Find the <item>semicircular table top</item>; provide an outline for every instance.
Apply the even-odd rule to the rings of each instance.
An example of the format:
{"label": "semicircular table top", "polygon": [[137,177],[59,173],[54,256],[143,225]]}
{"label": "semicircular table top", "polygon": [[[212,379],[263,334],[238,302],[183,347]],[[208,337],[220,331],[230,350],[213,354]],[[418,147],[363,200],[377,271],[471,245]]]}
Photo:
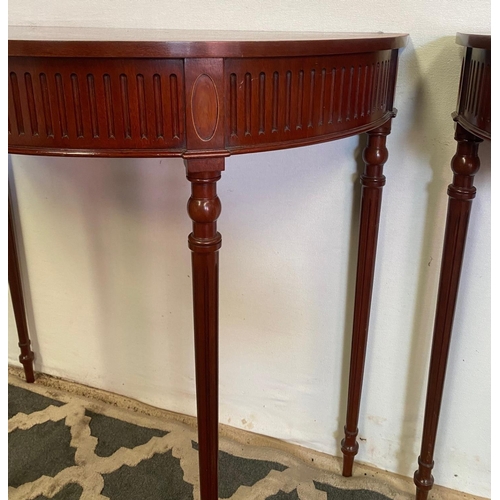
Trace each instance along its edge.
{"label": "semicircular table top", "polygon": [[277,149],[331,140],[364,132],[387,120],[394,112],[392,104],[397,70],[398,50],[406,45],[408,35],[377,33],[320,33],[107,29],[33,27],[9,27],[9,145],[11,153],[105,156],[190,156],[210,150],[212,156]]}

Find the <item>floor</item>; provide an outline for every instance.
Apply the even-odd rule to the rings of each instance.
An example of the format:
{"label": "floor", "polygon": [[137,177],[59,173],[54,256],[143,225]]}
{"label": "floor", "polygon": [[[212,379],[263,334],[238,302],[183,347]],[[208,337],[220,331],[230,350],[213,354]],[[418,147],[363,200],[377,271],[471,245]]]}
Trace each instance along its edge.
{"label": "floor", "polygon": [[[190,500],[199,498],[196,419],[158,409],[127,398],[44,375],[38,375],[36,384],[26,384],[19,369],[9,367],[9,500],[101,500]],[[221,499],[243,500],[408,500],[415,498],[412,480],[356,463],[354,477],[342,478],[340,459],[259,435],[220,425],[220,464],[219,495]],[[436,486],[428,500],[461,500],[478,498]]]}

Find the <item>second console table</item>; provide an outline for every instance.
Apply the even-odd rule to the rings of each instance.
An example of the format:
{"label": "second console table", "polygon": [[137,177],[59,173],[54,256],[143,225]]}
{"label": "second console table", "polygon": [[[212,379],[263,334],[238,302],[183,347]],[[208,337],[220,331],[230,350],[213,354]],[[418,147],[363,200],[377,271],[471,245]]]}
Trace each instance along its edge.
{"label": "second console table", "polygon": [[[385,140],[391,128],[399,51],[406,44],[407,34],[270,33],[38,28],[16,28],[9,30],[9,153],[16,154],[103,157],[183,157],[192,191],[187,210],[194,226],[188,240],[192,254],[195,351],[201,500],[218,499],[218,253],[222,241],[215,224],[222,210],[216,187],[228,155],[294,147],[338,139],[366,132],[369,139],[362,155],[366,166],[361,177],[362,198],[347,417],[342,447],[345,476],[350,476],[358,446],[356,441],[382,193],[385,180],[382,168],[388,157]],[[28,332],[11,207],[9,201],[9,281],[26,380],[34,382],[33,357]]]}
{"label": "second console table", "polygon": [[456,123],[455,138],[457,145],[456,153],[452,159],[451,166],[454,175],[452,182],[448,187],[449,200],[443,248],[440,278],[435,318],[421,450],[418,460],[419,467],[413,476],[417,491],[416,500],[426,500],[434,482],[432,471],[434,464],[433,459],[452,332],[453,322],[472,202],[477,192],[473,184],[475,175],[480,167],[478,152],[479,144],[484,140],[491,140],[491,35],[484,35],[457,33],[456,43],[465,47],[463,57],[456,112],[452,116]]}

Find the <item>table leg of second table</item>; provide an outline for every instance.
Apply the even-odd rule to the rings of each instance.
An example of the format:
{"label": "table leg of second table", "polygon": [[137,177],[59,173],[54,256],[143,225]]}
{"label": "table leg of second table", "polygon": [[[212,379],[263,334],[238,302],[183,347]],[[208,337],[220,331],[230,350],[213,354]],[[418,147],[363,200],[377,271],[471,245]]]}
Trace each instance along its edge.
{"label": "table leg of second table", "polygon": [[480,166],[478,151],[479,143],[483,141],[457,123],[455,137],[457,144],[457,151],[451,163],[454,174],[453,181],[448,188],[449,199],[436,310],[427,392],[421,451],[418,460],[419,467],[413,476],[417,490],[416,499],[426,500],[434,482],[432,471],[434,464],[433,458],[442,398],[454,316],[472,201],[477,193],[473,183],[474,177]]}

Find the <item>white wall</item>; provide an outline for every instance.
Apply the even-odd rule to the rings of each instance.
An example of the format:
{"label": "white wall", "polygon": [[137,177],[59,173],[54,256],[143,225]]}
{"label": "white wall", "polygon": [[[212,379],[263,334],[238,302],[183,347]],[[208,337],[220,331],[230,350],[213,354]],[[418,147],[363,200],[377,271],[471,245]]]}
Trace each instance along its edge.
{"label": "white wall", "polygon": [[[455,32],[489,32],[489,4],[487,0],[361,1],[201,1],[53,1],[18,0],[10,3],[9,24],[220,29],[410,32],[411,40],[401,58],[396,106],[400,109],[390,137],[372,315],[360,424],[360,460],[411,477],[419,450],[431,336],[446,208],[446,187],[451,178],[449,164],[454,151],[452,112],[455,106],[462,50],[454,43]],[[190,192],[181,160],[65,159],[12,156],[11,182],[16,194],[26,261],[30,324],[38,370],[125,395],[173,411],[195,414],[190,265],[186,240],[191,225],[184,208]],[[225,423],[338,455],[345,414],[359,196],[359,155],[365,139],[353,138],[318,146],[230,158],[218,188],[223,206],[219,227],[224,239],[221,253],[220,332],[220,420]],[[476,178],[478,194],[473,207],[437,445],[435,475],[438,484],[488,497],[490,476],[490,144],[481,145],[482,168]],[[9,361],[16,364],[18,354],[14,320],[9,311]]]}

